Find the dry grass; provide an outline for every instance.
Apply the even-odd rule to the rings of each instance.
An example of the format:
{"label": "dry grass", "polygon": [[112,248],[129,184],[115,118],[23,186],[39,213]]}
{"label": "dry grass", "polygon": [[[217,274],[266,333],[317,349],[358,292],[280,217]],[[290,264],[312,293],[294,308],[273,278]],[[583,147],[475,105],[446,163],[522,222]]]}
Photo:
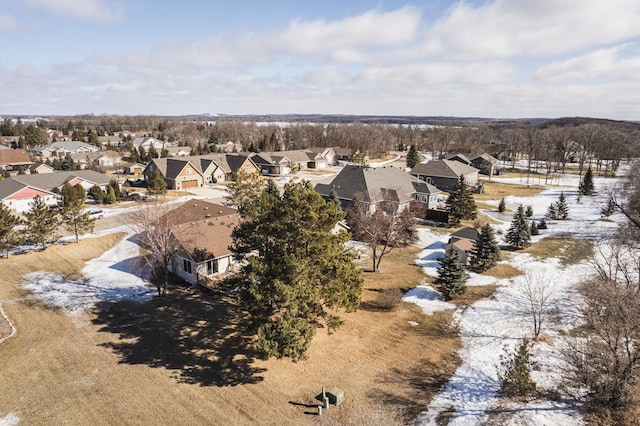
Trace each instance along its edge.
{"label": "dry grass", "polygon": [[499,279],[512,278],[518,276],[523,275],[523,272],[507,263],[500,263],[492,268],[482,273],[482,275],[486,275],[495,277]]}
{"label": "dry grass", "polygon": [[474,194],[474,198],[477,202],[491,200],[499,200],[504,197],[508,196],[529,197],[533,197],[537,195],[545,189],[543,186],[539,185],[515,184],[510,184],[500,183],[493,181],[481,181],[484,185],[484,192],[481,194]]}
{"label": "dry grass", "polygon": [[570,235],[553,235],[555,236],[546,237],[525,249],[521,252],[528,253],[537,258],[542,259],[557,257],[560,259],[560,263],[564,266],[575,264],[589,257],[593,251],[593,242],[588,240],[574,238]]}
{"label": "dry grass", "polygon": [[[358,312],[344,315],[346,325],[331,335],[320,329],[311,346],[308,361],[294,363],[287,360],[258,360],[253,351],[244,313],[232,299],[218,295],[184,291],[174,287],[168,297],[144,303],[118,302],[107,303],[81,317],[73,317],[34,301],[19,285],[20,278],[28,272],[44,269],[75,277],[86,260],[97,256],[117,242],[118,236],[110,235],[2,260],[3,274],[0,280],[0,297],[6,312],[18,330],[17,334],[0,345],[2,388],[0,395],[0,418],[13,411],[24,424],[211,424],[308,424],[320,419],[311,414],[322,386],[337,386],[345,390],[346,402],[327,411],[322,419],[339,423],[344,419],[358,419],[364,412],[404,414],[406,421],[415,417],[447,381],[459,364],[460,338],[451,326],[451,311],[425,316],[417,306],[403,303],[393,311],[369,310],[368,305],[383,288],[408,289],[424,279],[421,269],[412,264],[418,249],[411,248],[394,251],[383,260],[380,273],[366,273],[362,307]],[[473,287],[458,303],[468,303],[491,294],[490,287]]]}

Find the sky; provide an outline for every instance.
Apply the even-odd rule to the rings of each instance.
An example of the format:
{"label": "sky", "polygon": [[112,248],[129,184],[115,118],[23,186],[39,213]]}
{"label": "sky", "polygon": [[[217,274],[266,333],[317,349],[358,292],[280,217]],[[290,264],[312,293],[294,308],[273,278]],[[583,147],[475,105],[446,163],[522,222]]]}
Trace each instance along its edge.
{"label": "sky", "polygon": [[347,114],[517,118],[583,116],[627,120],[640,120],[640,2],[636,0],[490,0],[485,1],[315,0],[229,1],[181,0],[0,0],[0,46],[4,59],[0,64],[0,115],[143,114],[163,115],[214,114]]}

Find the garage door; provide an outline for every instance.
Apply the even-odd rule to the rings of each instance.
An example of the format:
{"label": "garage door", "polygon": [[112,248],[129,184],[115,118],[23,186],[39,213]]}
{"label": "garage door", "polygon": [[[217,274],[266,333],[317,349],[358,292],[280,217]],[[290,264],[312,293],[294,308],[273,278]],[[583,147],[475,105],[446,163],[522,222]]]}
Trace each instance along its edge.
{"label": "garage door", "polygon": [[196,180],[190,180],[186,181],[183,181],[182,184],[182,188],[197,188],[198,186],[198,181]]}

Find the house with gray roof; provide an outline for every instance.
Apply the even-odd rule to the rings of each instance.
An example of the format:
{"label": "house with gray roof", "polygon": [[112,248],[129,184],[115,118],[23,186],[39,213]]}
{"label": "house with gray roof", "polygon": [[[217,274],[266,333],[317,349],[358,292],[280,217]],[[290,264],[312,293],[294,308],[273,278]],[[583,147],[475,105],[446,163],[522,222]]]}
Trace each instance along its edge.
{"label": "house with gray roof", "polygon": [[54,173],[40,174],[17,175],[10,178],[16,181],[40,189],[49,191],[55,188],[62,189],[67,182],[72,186],[79,184],[87,191],[94,186],[98,186],[106,191],[111,178],[108,176],[93,170],[77,170],[75,171],[58,171]]}
{"label": "house with gray roof", "polygon": [[10,210],[16,213],[22,213],[30,210],[32,201],[36,196],[40,196],[47,206],[57,206],[59,196],[51,191],[41,189],[37,187],[16,181],[10,178],[0,180],[0,201]]}
{"label": "house with gray roof", "polygon": [[423,163],[418,163],[409,173],[421,180],[422,180],[435,186],[441,190],[449,192],[455,187],[460,177],[463,176],[467,185],[473,187],[477,186],[478,180],[478,169],[464,164],[458,161],[446,160],[434,160]]}
{"label": "house with gray roof", "polygon": [[81,141],[58,141],[47,145],[33,148],[31,151],[36,155],[44,157],[53,157],[62,158],[69,154],[74,154],[89,153],[98,151],[101,149],[94,145]]}
{"label": "house with gray roof", "polygon": [[478,169],[480,173],[485,175],[492,176],[498,173],[498,166],[499,162],[496,158],[489,154],[485,153],[472,157],[470,165]]}
{"label": "house with gray roof", "polygon": [[172,146],[172,144],[156,138],[152,137],[138,137],[130,141],[124,141],[119,144],[119,148],[124,149],[128,147],[129,143],[134,147],[139,150],[142,146],[147,152],[151,146],[159,153],[163,149]]}
{"label": "house with gray roof", "polygon": [[293,171],[311,169],[324,169],[334,164],[335,158],[335,154],[332,148],[309,148],[311,149],[265,152],[255,154],[251,157],[253,161],[259,168],[262,174],[273,176],[285,176],[289,174]]}
{"label": "house with gray roof", "polygon": [[427,208],[436,208],[428,203],[437,203],[438,195],[442,193],[437,188],[410,175],[398,168],[389,166],[376,168],[353,165],[346,165],[330,184],[317,184],[314,189],[326,199],[330,199],[333,191],[337,193],[343,209],[347,209],[354,197],[358,194],[366,208],[373,212],[381,202],[391,202],[396,205],[396,210],[400,211],[410,207],[411,203],[417,201],[422,203]]}

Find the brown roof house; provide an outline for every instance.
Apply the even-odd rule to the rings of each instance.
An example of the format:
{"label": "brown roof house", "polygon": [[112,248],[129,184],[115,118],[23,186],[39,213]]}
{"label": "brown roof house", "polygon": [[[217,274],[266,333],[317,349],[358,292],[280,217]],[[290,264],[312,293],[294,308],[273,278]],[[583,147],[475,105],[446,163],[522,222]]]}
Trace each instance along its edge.
{"label": "brown roof house", "polygon": [[218,277],[235,271],[237,264],[229,247],[232,245],[231,233],[239,221],[239,215],[236,209],[200,200],[190,200],[166,214],[177,220],[173,221],[171,232],[179,244],[179,248],[173,255],[169,264],[169,271],[192,284],[206,284]]}
{"label": "brown roof house", "polygon": [[461,262],[464,266],[468,264],[468,257],[470,253],[475,247],[476,242],[479,236],[479,233],[477,229],[469,227],[464,227],[459,230],[451,234],[447,247],[452,246],[457,250]]}
{"label": "brown roof house", "polygon": [[355,195],[359,194],[364,204],[371,212],[375,211],[378,204],[384,201],[389,201],[396,204],[396,209],[400,211],[410,207],[411,201],[420,201],[428,208],[435,208],[428,203],[436,203],[438,196],[442,192],[433,186],[417,179],[396,167],[380,167],[376,168],[353,165],[346,165],[330,184],[317,184],[314,189],[326,199],[330,199],[332,191],[336,192],[343,208],[347,209]]}
{"label": "brown roof house", "polygon": [[435,160],[424,163],[418,163],[410,172],[410,174],[426,182],[431,184],[444,191],[451,191],[456,185],[460,177],[463,176],[467,185],[474,187],[478,184],[478,169],[462,163],[458,161],[448,160]]}
{"label": "brown roof house", "polygon": [[31,160],[27,152],[23,149],[2,149],[0,152],[0,170],[4,170],[11,171],[18,170],[21,168],[24,170],[28,169],[30,166],[34,164]]}
{"label": "brown roof house", "polygon": [[165,179],[168,188],[178,190],[201,187],[205,181],[202,172],[186,156],[182,158],[155,158],[149,163],[143,172],[144,180],[149,181],[157,169]]}

